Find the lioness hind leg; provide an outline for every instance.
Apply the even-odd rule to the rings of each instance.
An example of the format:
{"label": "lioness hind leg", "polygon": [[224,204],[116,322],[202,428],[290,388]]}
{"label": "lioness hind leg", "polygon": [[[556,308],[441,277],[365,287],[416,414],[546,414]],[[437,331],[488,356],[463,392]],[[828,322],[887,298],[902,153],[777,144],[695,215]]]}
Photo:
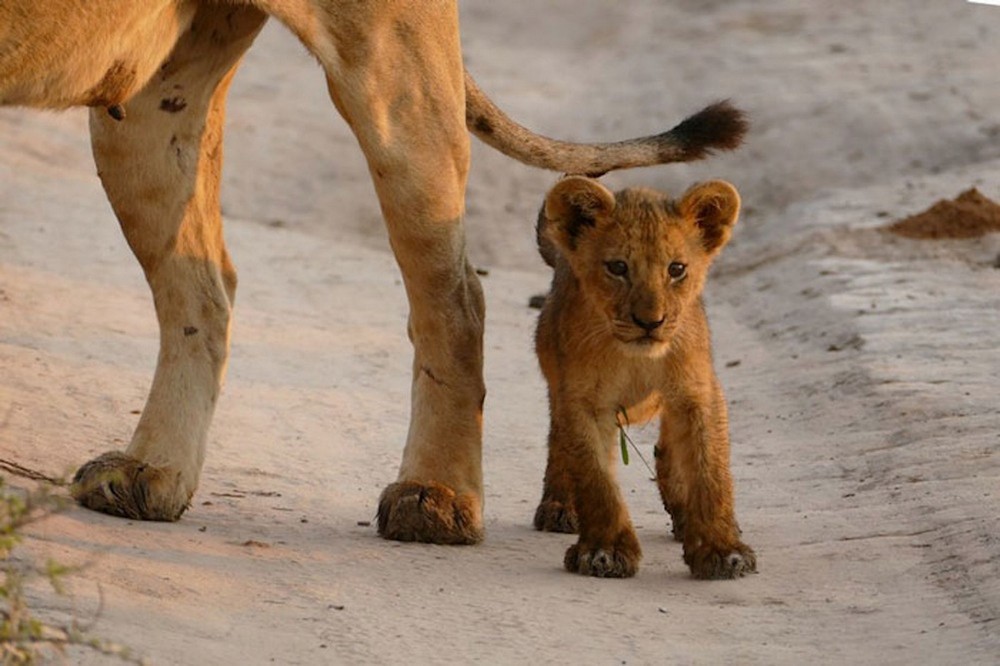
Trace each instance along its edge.
{"label": "lioness hind leg", "polygon": [[684,548],[684,559],[696,579],[722,579],[735,578],[756,571],[756,556],[753,550],[741,541],[739,528],[734,515],[733,483],[729,467],[729,444],[724,400],[719,392],[696,399],[681,398],[666,405],[658,448],[657,477],[665,505],[675,521],[675,531],[679,522]]}
{"label": "lioness hind leg", "polygon": [[266,16],[254,9],[204,4],[154,79],[125,105],[127,116],[119,123],[103,109],[91,110],[91,133],[94,155],[102,182],[129,244],[142,267],[152,291],[160,330],[160,352],[151,390],[131,443],[124,453],[109,452],[82,466],[74,478],[73,497],[89,508],[134,519],[175,520],[184,512],[197,485],[204,457],[206,439],[228,356],[230,314],[236,286],[235,272],[224,247],[218,198],[225,96],[239,60],[263,24]]}
{"label": "lioness hind leg", "polygon": [[408,329],[413,349],[410,427],[397,480],[384,490],[378,508],[378,532],[388,539],[454,544],[478,542],[482,537],[482,481],[481,460],[482,410],[485,397],[482,360],[484,301],[479,281],[466,258],[463,224],[465,186],[469,160],[469,138],[465,125],[464,76],[458,36],[457,9],[453,3],[435,3],[433,10],[421,2],[352,3],[339,12],[317,10],[332,44],[320,40],[311,45],[325,67],[332,100],[352,128],[366,156],[411,308]]}

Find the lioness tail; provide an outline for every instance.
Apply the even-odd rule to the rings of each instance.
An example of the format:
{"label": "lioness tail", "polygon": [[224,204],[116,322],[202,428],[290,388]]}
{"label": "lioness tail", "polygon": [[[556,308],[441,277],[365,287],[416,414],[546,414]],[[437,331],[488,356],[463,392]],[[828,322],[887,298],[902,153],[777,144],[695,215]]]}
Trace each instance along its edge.
{"label": "lioness tail", "polygon": [[467,126],[480,140],[508,156],[529,165],[559,172],[597,177],[612,170],[702,159],[715,150],[730,150],[740,146],[749,124],[744,113],[726,101],[717,102],[689,117],[668,131],[655,135],[609,143],[576,143],[557,140],[534,133],[511,119],[481,91],[467,71],[465,77]]}

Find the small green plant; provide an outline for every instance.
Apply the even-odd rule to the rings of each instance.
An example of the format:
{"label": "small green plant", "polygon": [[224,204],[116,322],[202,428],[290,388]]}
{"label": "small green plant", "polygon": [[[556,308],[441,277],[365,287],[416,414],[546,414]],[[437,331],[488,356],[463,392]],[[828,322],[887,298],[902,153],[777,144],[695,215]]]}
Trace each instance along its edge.
{"label": "small green plant", "polygon": [[[0,573],[3,577],[0,586],[0,663],[4,666],[45,662],[57,654],[64,655],[67,647],[78,646],[131,663],[144,663],[127,648],[89,635],[89,627],[83,626],[75,619],[64,625],[50,624],[36,617],[29,607],[25,593],[26,584],[34,580],[46,580],[57,595],[67,596],[65,579],[80,570],[51,560],[39,563],[29,558],[14,558],[12,554],[23,538],[22,528],[63,509],[68,503],[68,499],[53,493],[44,485],[32,491],[17,491],[10,489],[0,476]],[[19,466],[0,461],[7,472]],[[56,480],[45,478],[50,484],[66,485]]]}
{"label": "small green plant", "polygon": [[630,461],[629,457],[628,446],[630,446],[640,458],[654,479],[656,476],[655,472],[642,454],[640,450],[628,434],[626,430],[630,425],[629,419],[626,409],[622,406],[618,406],[616,413],[616,423],[619,433],[619,442],[623,464],[628,466]]}

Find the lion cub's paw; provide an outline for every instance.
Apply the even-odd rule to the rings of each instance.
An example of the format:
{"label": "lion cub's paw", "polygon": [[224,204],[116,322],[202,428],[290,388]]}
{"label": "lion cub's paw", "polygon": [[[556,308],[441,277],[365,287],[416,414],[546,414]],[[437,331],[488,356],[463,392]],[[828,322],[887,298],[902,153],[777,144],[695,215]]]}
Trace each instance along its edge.
{"label": "lion cub's paw", "polygon": [[539,531],[564,533],[573,534],[578,533],[579,526],[578,517],[574,507],[570,504],[554,500],[542,500],[538,506],[534,518],[534,528]]}
{"label": "lion cub's paw", "polygon": [[458,545],[479,543],[483,537],[483,531],[480,500],[472,494],[457,494],[448,487],[436,483],[398,482],[389,485],[381,494],[377,515],[378,533],[386,539],[442,544]]}
{"label": "lion cub's paw", "polygon": [[738,541],[733,547],[717,547],[706,544],[691,548],[685,545],[684,554],[684,560],[689,566],[693,576],[698,579],[711,580],[740,578],[747,574],[756,572],[756,556],[752,548]]}
{"label": "lion cub's paw", "polygon": [[121,452],[108,452],[82,465],[74,477],[70,491],[75,500],[86,508],[112,515],[137,520],[176,521],[188,507],[194,489],[188,490],[181,481],[180,472],[152,466]]}
{"label": "lion cub's paw", "polygon": [[625,578],[632,577],[637,573],[641,556],[641,549],[634,532],[625,532],[612,545],[592,547],[579,541],[567,550],[564,559],[564,566],[568,571],[590,576],[609,578]]}

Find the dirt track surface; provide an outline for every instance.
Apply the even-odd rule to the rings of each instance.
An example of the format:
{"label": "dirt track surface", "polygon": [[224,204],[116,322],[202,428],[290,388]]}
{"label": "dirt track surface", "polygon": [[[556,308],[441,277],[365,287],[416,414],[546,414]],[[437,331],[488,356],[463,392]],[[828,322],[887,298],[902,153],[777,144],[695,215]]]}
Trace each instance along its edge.
{"label": "dirt track surface", "polygon": [[[745,538],[758,551],[760,574],[741,581],[691,581],[646,471],[636,460],[619,474],[646,555],[637,578],[623,581],[585,579],[559,569],[571,537],[535,533],[529,525],[540,491],[547,423],[544,387],[532,354],[530,296],[546,288],[547,274],[533,247],[532,221],[552,176],[520,166],[476,145],[469,189],[469,245],[487,292],[486,542],[462,549],[380,541],[370,525],[379,491],[394,477],[407,425],[409,366],[405,302],[360,151],[327,101],[320,70],[280,25],[269,26],[247,59],[231,94],[224,204],[229,244],[241,273],[229,376],[212,431],[205,473],[192,509],[177,524],[135,524],[75,509],[35,526],[24,552],[91,565],[74,583],[76,612],[86,619],[105,600],[94,632],[132,646],[156,663],[788,663],[997,663],[1000,659],[1000,233],[964,240],[912,240],[882,228],[971,188],[1000,199],[1000,8],[945,2],[670,1],[486,3],[462,3],[467,66],[511,116],[551,136],[608,140],[663,129],[709,101],[727,96],[750,111],[755,126],[744,150],[696,165],[613,174],[606,181],[678,191],[700,177],[724,177],[739,186],[747,206],[737,236],[712,274],[708,296],[718,369],[729,399],[737,509]],[[148,292],[104,200],[88,152],[85,115],[3,110],[0,121],[0,453],[32,468],[59,474],[128,439],[143,403],[156,354],[157,334]],[[39,587],[32,597],[50,618],[66,617],[68,604]],[[648,457],[655,431],[634,433]]]}

